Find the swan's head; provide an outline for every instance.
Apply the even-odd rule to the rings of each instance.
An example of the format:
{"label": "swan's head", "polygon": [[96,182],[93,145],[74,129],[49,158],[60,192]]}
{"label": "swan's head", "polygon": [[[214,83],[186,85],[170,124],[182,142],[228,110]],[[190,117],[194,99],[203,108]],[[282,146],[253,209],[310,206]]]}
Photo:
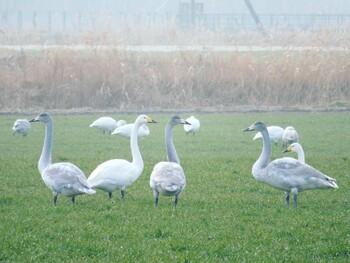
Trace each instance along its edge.
{"label": "swan's head", "polygon": [[136,119],[135,123],[143,124],[152,123],[158,123],[150,117],[146,115],[141,115]]}
{"label": "swan's head", "polygon": [[260,121],[256,122],[249,127],[243,130],[244,131],[253,131],[255,130],[260,131],[267,130],[267,129],[264,123]]}
{"label": "swan's head", "polygon": [[185,125],[185,124],[188,125],[192,125],[184,119],[183,119],[178,115],[174,115],[172,116],[171,117],[169,121],[169,123],[173,125],[173,126],[176,125],[180,124]]}
{"label": "swan's head", "polygon": [[42,113],[40,114],[33,119],[29,121],[32,122],[37,122],[41,121],[42,122],[47,123],[51,121],[51,117],[49,113]]}
{"label": "swan's head", "polygon": [[288,152],[295,152],[297,153],[302,151],[303,150],[301,145],[298,143],[293,143],[287,147],[288,148],[284,150],[283,153]]}

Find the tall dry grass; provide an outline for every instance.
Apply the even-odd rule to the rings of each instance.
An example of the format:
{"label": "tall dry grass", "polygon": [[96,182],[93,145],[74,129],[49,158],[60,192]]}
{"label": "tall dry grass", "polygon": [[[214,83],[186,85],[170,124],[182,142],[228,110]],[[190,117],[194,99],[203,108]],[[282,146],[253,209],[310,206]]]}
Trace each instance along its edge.
{"label": "tall dry grass", "polygon": [[45,49],[41,51],[32,51],[8,52],[3,54],[0,61],[0,111],[23,111],[29,109],[63,109],[80,108],[109,109],[129,111],[149,109],[195,109],[209,107],[219,109],[226,109],[243,106],[260,107],[325,107],[350,104],[350,55],[348,50],[340,51],[300,51],[290,50],[276,52],[272,51],[260,52],[211,52],[185,51],[173,53],[142,53],[127,51],[119,51],[111,46],[110,50],[98,50],[92,45],[86,47],[85,51]]}

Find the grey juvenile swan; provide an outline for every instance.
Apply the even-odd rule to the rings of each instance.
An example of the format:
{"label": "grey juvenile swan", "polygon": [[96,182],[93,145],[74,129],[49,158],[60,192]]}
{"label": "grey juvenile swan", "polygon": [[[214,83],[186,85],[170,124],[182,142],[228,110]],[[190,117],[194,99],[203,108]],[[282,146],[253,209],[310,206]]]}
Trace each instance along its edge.
{"label": "grey juvenile swan", "polygon": [[257,122],[242,131],[251,131],[255,130],[260,131],[263,137],[263,148],[260,156],[253,166],[252,171],[253,177],[258,181],[266,184],[278,189],[286,192],[286,206],[289,207],[289,196],[291,192],[293,195],[293,199],[294,207],[297,207],[297,194],[302,191],[314,189],[319,189],[338,188],[336,180],[322,173],[314,168],[295,159],[288,157],[277,159],[269,163],[271,152],[271,148],[270,138],[266,127],[263,122]]}
{"label": "grey juvenile swan", "polygon": [[165,138],[168,162],[160,162],[155,165],[150,177],[150,186],[153,191],[154,195],[154,203],[157,208],[159,194],[166,196],[175,196],[174,205],[175,209],[178,202],[179,196],[184,189],[186,185],[186,180],[184,172],[180,165],[180,161],[174,146],[172,135],[172,128],[176,125],[181,124],[185,124],[189,125],[189,123],[177,115],[173,115],[169,120],[166,126],[165,133]]}
{"label": "grey juvenile swan", "polygon": [[284,146],[288,147],[291,144],[295,142],[299,142],[299,136],[297,132],[294,127],[290,126],[286,127],[285,129],[282,137],[283,145]]}
{"label": "grey juvenile swan", "polygon": [[30,122],[26,119],[19,119],[17,120],[16,120],[12,128],[13,133],[13,137],[16,133],[22,134],[23,136],[27,136],[30,130],[31,126]]}
{"label": "grey juvenile swan", "polygon": [[41,122],[45,123],[46,127],[45,138],[43,147],[41,155],[38,164],[38,168],[44,182],[53,192],[54,196],[54,205],[56,205],[57,197],[59,193],[65,196],[72,197],[72,203],[75,204],[75,195],[88,194],[94,194],[95,190],[91,189],[87,183],[87,179],[82,171],[78,167],[71,163],[66,162],[56,163],[52,164],[51,159],[52,154],[53,132],[53,127],[52,120],[51,116],[47,113],[41,113],[36,117],[29,122]]}

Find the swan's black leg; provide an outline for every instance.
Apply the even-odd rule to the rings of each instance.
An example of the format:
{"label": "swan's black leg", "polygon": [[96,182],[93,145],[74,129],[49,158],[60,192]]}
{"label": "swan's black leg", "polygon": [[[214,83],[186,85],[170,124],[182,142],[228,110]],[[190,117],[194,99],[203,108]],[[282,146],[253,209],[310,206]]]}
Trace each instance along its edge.
{"label": "swan's black leg", "polygon": [[108,193],[110,200],[112,197],[112,192],[110,192]]}
{"label": "swan's black leg", "polygon": [[74,206],[75,202],[75,196],[73,196],[72,199],[72,203]]}
{"label": "swan's black leg", "polygon": [[294,194],[293,197],[293,203],[295,208],[297,208],[297,194]]}
{"label": "swan's black leg", "polygon": [[121,195],[122,199],[124,199],[125,193],[125,191],[123,190],[121,190]]}
{"label": "swan's black leg", "polygon": [[54,193],[54,200],[53,201],[55,207],[56,205],[58,194],[56,193]]}
{"label": "swan's black leg", "polygon": [[154,194],[154,202],[156,208],[158,205],[158,201],[159,193],[158,192],[154,190],[153,192]]}
{"label": "swan's black leg", "polygon": [[288,192],[286,192],[286,200],[285,198],[286,202],[286,207],[288,208],[289,207],[290,193]]}
{"label": "swan's black leg", "polygon": [[176,208],[178,201],[178,195],[175,195],[174,206],[174,208]]}

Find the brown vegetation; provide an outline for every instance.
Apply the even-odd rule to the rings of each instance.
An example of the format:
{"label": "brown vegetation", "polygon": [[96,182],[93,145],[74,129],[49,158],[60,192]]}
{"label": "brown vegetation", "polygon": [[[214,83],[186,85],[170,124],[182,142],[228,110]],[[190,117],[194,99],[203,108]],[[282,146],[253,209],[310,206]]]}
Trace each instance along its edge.
{"label": "brown vegetation", "polygon": [[[225,109],[247,106],[258,108],[281,107],[297,107],[301,108],[339,106],[350,106],[350,55],[348,49],[323,51],[308,50],[300,51],[289,49],[284,51],[244,52],[233,51],[228,52],[184,51],[169,53],[156,53],[121,51],[110,45],[110,49],[98,50],[93,40],[82,52],[72,49],[44,49],[40,51],[7,51],[2,54],[0,62],[0,111],[23,111],[29,109],[69,109],[73,108],[112,109],[121,111],[183,109],[193,110],[206,108]],[[330,43],[318,40],[324,47]]]}

